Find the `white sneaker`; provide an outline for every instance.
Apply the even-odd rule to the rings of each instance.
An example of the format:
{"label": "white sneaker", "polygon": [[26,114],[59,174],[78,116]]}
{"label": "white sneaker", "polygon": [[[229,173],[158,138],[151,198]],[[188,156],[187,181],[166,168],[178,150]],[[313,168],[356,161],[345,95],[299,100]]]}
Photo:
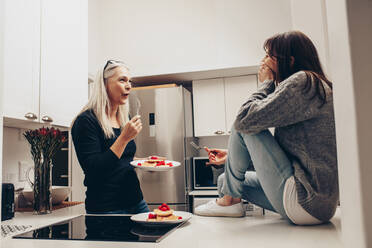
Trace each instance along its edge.
{"label": "white sneaker", "polygon": [[212,200],[207,203],[196,207],[194,212],[196,215],[205,216],[226,217],[244,217],[245,215],[245,211],[242,202],[229,206],[221,206],[216,203],[216,200]]}

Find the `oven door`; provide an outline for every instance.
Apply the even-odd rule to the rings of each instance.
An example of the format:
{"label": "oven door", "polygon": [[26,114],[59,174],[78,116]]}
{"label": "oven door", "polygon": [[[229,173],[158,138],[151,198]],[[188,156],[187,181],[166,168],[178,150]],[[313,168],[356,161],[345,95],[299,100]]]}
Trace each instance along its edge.
{"label": "oven door", "polygon": [[194,157],[193,160],[193,189],[211,189],[216,190],[217,188],[217,182],[218,176],[222,174],[224,172],[224,168],[219,168],[217,169],[212,166],[207,166],[205,163],[209,161],[207,157]]}

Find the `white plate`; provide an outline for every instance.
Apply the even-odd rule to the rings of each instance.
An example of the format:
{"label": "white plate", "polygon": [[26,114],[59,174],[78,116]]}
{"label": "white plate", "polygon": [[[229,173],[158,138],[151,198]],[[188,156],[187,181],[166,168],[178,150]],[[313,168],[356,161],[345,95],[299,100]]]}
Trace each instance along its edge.
{"label": "white plate", "polygon": [[139,166],[138,163],[144,164],[143,163],[147,160],[134,160],[130,162],[131,165],[137,168],[149,171],[167,171],[174,168],[178,167],[182,164],[180,162],[168,160],[165,160],[165,163],[167,163],[171,162],[173,165],[172,167],[164,166],[149,167],[143,166]]}
{"label": "white plate", "polygon": [[[147,225],[168,225],[180,223],[188,221],[192,216],[192,214],[188,212],[182,211],[174,211],[173,214],[177,216],[181,216],[183,218],[178,220],[158,221],[155,222],[151,221],[147,221],[148,216],[150,212],[147,213],[142,213],[131,216],[131,220],[135,222]],[[152,212],[150,213],[154,214],[154,212]]]}
{"label": "white plate", "polygon": [[[168,226],[162,225],[164,226],[155,226],[158,228],[154,228],[154,226],[148,226],[147,228],[142,225],[136,225],[129,231],[133,234],[141,237],[150,238],[160,238],[163,234],[164,236],[164,228],[168,228],[170,230]],[[170,228],[172,228],[171,226]]]}

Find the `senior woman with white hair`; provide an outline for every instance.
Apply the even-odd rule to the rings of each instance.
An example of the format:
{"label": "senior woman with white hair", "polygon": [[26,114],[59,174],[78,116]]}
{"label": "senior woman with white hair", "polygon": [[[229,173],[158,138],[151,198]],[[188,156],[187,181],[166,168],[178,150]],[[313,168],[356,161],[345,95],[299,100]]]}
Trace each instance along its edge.
{"label": "senior woman with white hair", "polygon": [[136,150],[136,146],[133,140],[142,129],[142,123],[138,115],[129,120],[129,113],[128,98],[132,87],[128,68],[122,61],[108,60],[103,69],[99,71],[95,80],[93,91],[86,106],[81,111],[73,122],[71,132],[77,156],[85,175],[84,184],[87,187],[85,205],[87,213],[133,214],[137,213],[148,212],[149,208],[144,200],[137,175],[134,169],[129,163],[133,160]]}

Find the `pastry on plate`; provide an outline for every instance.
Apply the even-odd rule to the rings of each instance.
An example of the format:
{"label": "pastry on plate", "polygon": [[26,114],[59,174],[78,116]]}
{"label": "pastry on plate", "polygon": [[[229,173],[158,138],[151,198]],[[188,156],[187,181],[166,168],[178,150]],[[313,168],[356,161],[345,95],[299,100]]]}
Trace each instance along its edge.
{"label": "pastry on plate", "polygon": [[163,203],[158,209],[154,209],[154,213],[149,213],[147,220],[148,221],[154,221],[152,222],[161,221],[172,221],[182,219],[182,217],[181,216],[177,216],[173,214],[173,209],[170,209],[170,208],[167,204]]}
{"label": "pastry on plate", "polygon": [[138,166],[151,167],[156,167],[160,166],[165,167],[171,167],[173,166],[172,162],[165,162],[166,158],[162,157],[151,156],[148,160],[143,161],[143,163],[139,163],[137,164]]}

